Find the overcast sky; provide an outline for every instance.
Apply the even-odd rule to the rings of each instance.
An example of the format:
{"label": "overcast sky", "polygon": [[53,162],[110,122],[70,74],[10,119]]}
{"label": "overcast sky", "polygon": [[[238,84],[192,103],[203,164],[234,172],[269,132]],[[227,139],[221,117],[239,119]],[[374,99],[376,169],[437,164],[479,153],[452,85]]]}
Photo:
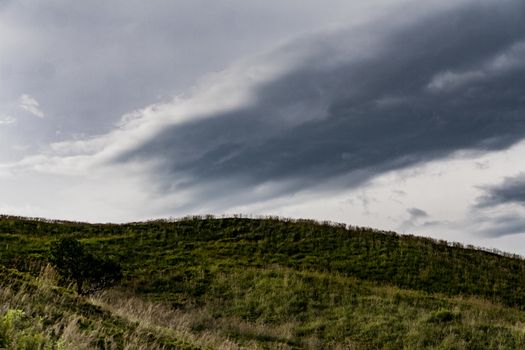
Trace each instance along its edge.
{"label": "overcast sky", "polygon": [[520,0],[429,0],[321,1],[309,0],[265,1],[227,0],[130,1],[0,0],[0,213],[86,221],[119,222],[196,214],[246,214],[314,218],[434,237],[525,254],[525,3]]}

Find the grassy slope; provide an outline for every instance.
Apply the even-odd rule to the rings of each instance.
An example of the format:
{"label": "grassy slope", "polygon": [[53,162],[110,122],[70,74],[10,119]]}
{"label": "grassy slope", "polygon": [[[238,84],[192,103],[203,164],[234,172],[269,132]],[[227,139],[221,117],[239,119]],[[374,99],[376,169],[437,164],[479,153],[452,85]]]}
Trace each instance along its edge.
{"label": "grassy slope", "polygon": [[198,349],[203,348],[190,338],[174,330],[140,322],[136,319],[113,313],[103,303],[78,297],[67,289],[56,286],[56,279],[52,270],[45,268],[38,277],[0,266],[0,348],[15,349],[82,349],[101,348],[106,349],[123,348],[128,344],[135,344],[134,348],[169,349]]}
{"label": "grassy slope", "polygon": [[[342,226],[322,225],[307,221],[254,220],[237,218],[225,219],[191,219],[168,223],[163,221],[123,225],[92,225],[72,223],[52,223],[4,217],[0,221],[0,262],[4,265],[35,273],[40,270],[48,244],[58,237],[71,235],[81,238],[93,252],[103,252],[119,259],[125,268],[126,278],[121,287],[84,303],[95,304],[117,320],[125,320],[120,325],[121,339],[111,334],[99,336],[124,344],[121,335],[139,319],[149,319],[147,325],[164,329],[170,342],[228,348],[237,346],[258,347],[319,348],[323,347],[360,348],[525,348],[525,293],[525,261],[430,240],[382,233],[367,229],[347,229]],[[69,320],[77,313],[74,308],[64,312]],[[31,310],[31,304],[8,308]],[[145,305],[144,298],[156,303]],[[160,345],[153,337],[150,343]],[[11,283],[5,278],[4,285]]]}

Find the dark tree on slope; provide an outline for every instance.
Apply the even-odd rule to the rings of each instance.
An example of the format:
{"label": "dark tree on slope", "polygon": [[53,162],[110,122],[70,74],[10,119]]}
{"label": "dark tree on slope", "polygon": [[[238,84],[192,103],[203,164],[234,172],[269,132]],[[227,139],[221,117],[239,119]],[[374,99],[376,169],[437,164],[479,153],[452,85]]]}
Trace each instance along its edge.
{"label": "dark tree on slope", "polygon": [[115,261],[98,257],[87,252],[81,242],[73,238],[64,238],[52,243],[50,250],[50,262],[59,274],[62,282],[75,282],[78,295],[86,295],[109,287],[118,282],[122,277],[122,267]]}

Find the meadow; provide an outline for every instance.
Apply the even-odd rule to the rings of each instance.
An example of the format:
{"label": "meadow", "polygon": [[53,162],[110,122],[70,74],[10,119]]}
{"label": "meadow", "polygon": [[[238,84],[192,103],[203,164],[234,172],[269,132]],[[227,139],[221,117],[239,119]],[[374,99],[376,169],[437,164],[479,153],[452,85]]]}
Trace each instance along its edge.
{"label": "meadow", "polygon": [[[0,348],[27,349],[324,349],[525,349],[525,262],[521,257],[447,242],[331,223],[320,223],[308,220],[194,217],[125,224],[91,224],[3,216],[0,220]],[[90,252],[112,258],[122,265],[124,278],[116,287],[89,296],[78,296],[71,286],[59,285],[56,273],[49,265],[49,247],[56,239],[71,236],[80,240]]]}

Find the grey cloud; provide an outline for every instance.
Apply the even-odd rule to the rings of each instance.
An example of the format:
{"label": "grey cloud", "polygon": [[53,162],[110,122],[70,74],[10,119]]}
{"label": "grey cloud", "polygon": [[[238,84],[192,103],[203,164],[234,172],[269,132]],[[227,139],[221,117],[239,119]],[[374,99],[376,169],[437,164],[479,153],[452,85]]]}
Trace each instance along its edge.
{"label": "grey cloud", "polygon": [[[359,33],[343,31],[311,40],[302,40],[299,45],[307,45],[311,55],[274,80],[255,87],[256,103],[196,121],[166,128],[153,138],[118,157],[117,162],[151,159],[161,160],[153,178],[163,191],[181,188],[175,180],[182,177],[190,179],[182,187],[194,187],[220,180],[234,179],[235,187],[221,189],[217,195],[228,195],[236,190],[241,192],[261,183],[287,181],[292,184],[283,194],[329,182],[333,178],[348,174],[360,173],[357,181],[349,174],[346,186],[353,186],[383,172],[446,156],[455,151],[465,149],[487,151],[504,149],[525,137],[525,67],[520,64],[497,70],[485,68],[497,57],[521,54],[513,48],[525,39],[525,4],[520,1],[478,3],[452,11],[418,19],[402,28],[370,27],[365,30],[379,34],[377,49],[357,55],[352,54],[352,41]],[[444,72],[467,72],[484,69],[488,72],[478,79],[467,79],[449,89],[429,89],[430,82]],[[202,199],[213,199],[214,195],[202,192]]]}
{"label": "grey cloud", "polygon": [[491,216],[491,217],[479,220],[482,222],[485,221],[485,223],[481,229],[476,230],[479,236],[496,238],[509,235],[525,234],[525,219],[523,215],[518,213],[511,213],[511,214]]}
{"label": "grey cloud", "polygon": [[407,211],[410,215],[412,219],[414,219],[425,218],[429,216],[427,212],[421,209],[417,208],[409,208],[411,209],[407,209]]}
{"label": "grey cloud", "polygon": [[416,208],[411,208],[406,210],[409,216],[406,220],[403,221],[399,227],[400,230],[403,231],[411,230],[419,224],[421,220],[428,218],[428,214],[423,210]]}
{"label": "grey cloud", "polygon": [[[23,94],[29,94],[38,100],[46,111],[46,122],[22,121],[12,130],[19,140],[46,145],[49,141],[66,140],[74,134],[96,135],[109,131],[123,114],[152,103],[165,101],[173,95],[185,92],[203,75],[224,69],[233,60],[268,48],[284,38],[344,18],[352,11],[347,1],[333,0],[330,6],[311,0],[248,2],[240,0],[214,1],[159,0],[153,1],[126,0],[77,2],[57,0],[43,2],[38,0],[18,1],[0,0],[0,22],[9,30],[0,29],[0,113],[17,116],[16,99]],[[55,135],[58,128],[61,136]]]}
{"label": "grey cloud", "polygon": [[501,184],[493,186],[487,186],[482,188],[486,193],[478,199],[477,207],[479,208],[495,206],[502,204],[516,204],[525,205],[525,173],[522,173],[516,176],[505,178]]}
{"label": "grey cloud", "polygon": [[441,226],[449,225],[450,223],[445,220],[431,220],[430,215],[426,211],[419,208],[410,208],[406,210],[410,217],[402,223],[398,228],[404,231],[411,230],[417,228],[421,228]]}
{"label": "grey cloud", "polygon": [[518,175],[504,178],[502,182],[496,185],[486,186],[479,187],[485,193],[477,199],[476,203],[472,206],[471,211],[474,218],[470,230],[474,231],[480,236],[494,238],[510,235],[525,234],[525,218],[523,210],[525,209],[525,172]]}

